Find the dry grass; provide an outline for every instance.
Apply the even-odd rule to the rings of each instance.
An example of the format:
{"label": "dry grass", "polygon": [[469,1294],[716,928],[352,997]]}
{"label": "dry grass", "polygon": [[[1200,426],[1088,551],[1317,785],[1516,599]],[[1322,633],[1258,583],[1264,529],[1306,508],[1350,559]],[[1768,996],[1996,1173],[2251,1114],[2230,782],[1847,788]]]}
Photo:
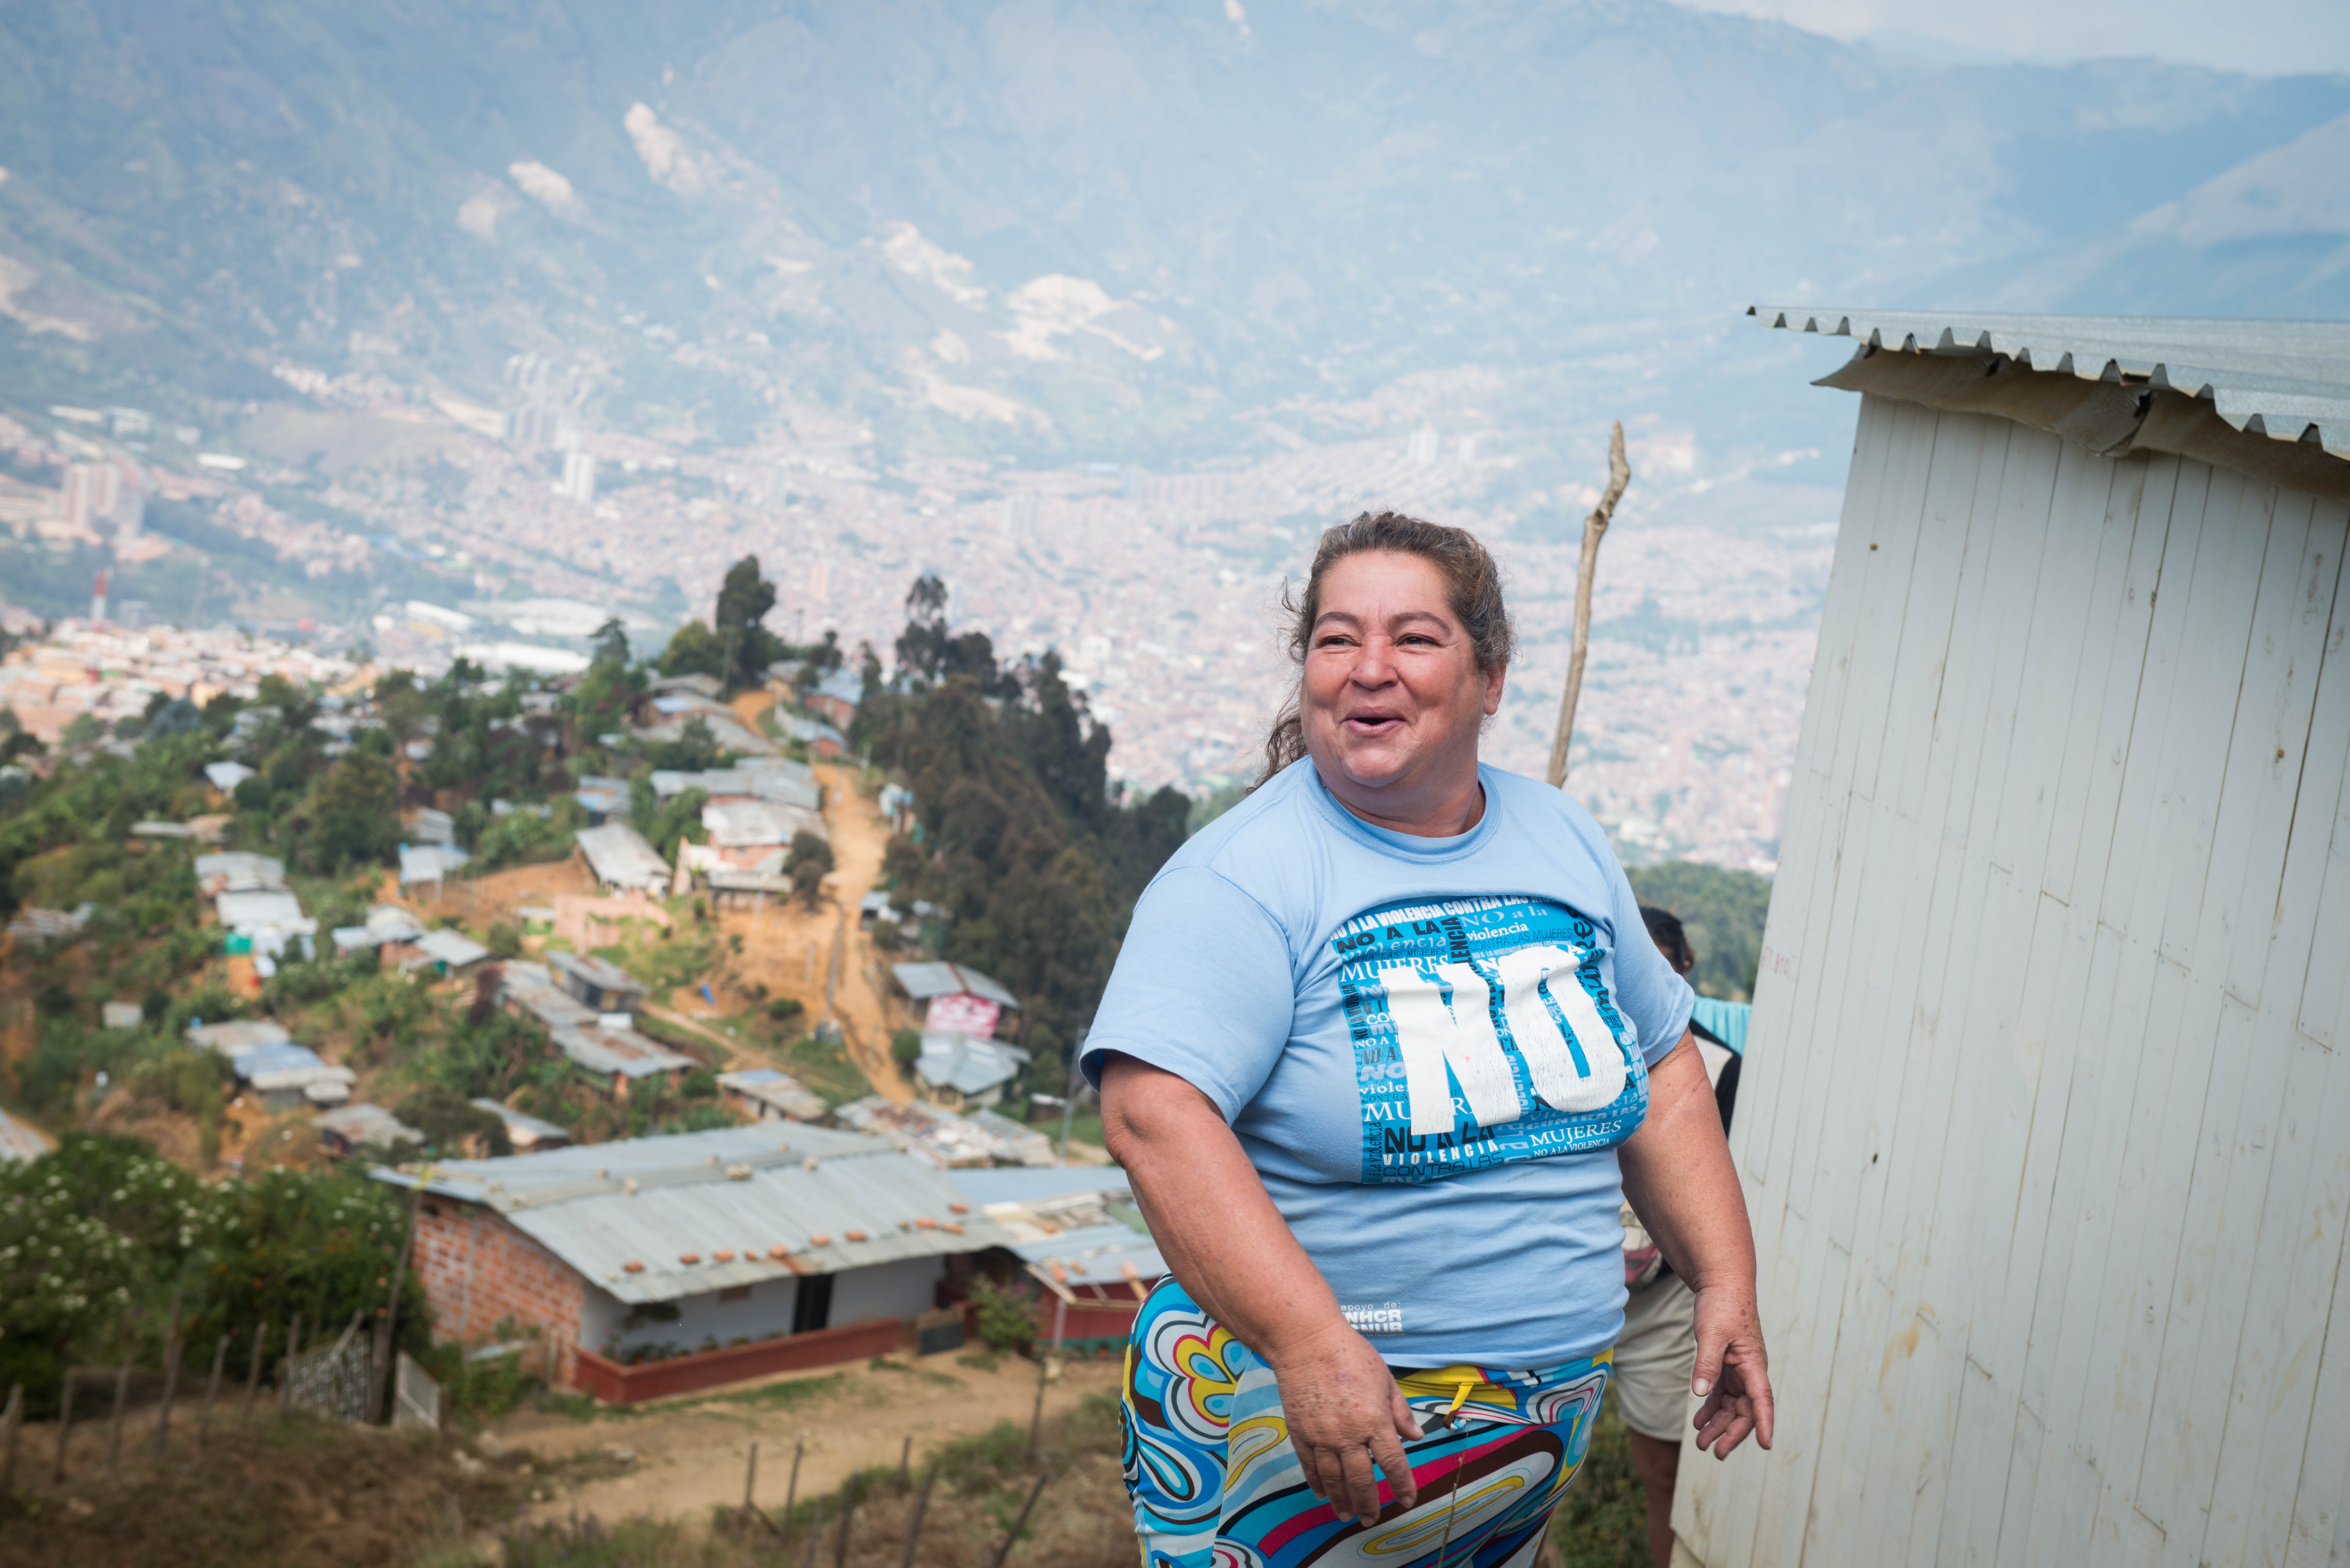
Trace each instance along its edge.
{"label": "dry grass", "polygon": [[400,1568],[430,1542],[456,1542],[507,1519],[531,1482],[521,1457],[460,1464],[456,1438],[355,1428],[298,1415],[243,1428],[218,1425],[200,1441],[190,1426],[182,1426],[160,1466],[151,1458],[151,1427],[124,1433],[122,1469],[109,1478],[98,1457],[77,1440],[74,1474],[63,1487],[49,1483],[53,1428],[28,1428],[19,1457],[16,1498],[0,1501],[0,1561],[17,1568],[273,1568],[330,1563],[353,1568]]}

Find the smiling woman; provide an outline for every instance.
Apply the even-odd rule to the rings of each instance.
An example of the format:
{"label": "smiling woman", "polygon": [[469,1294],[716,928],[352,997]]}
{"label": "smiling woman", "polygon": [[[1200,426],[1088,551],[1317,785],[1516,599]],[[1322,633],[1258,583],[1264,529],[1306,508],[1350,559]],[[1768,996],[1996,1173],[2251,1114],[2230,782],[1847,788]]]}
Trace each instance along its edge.
{"label": "smiling woman", "polygon": [[1291,618],[1298,693],[1267,741],[1267,774],[1249,798],[1188,841],[1144,892],[1086,1048],[1085,1067],[1102,1085],[1105,1133],[1173,1271],[1139,1313],[1127,1364],[1128,1479],[1149,1568],[1367,1561],[1492,1567],[1533,1562],[1552,1511],[1585,1458],[1624,1314],[1620,1208],[1627,1192],[1697,1300],[1699,1440],[1720,1454],[1772,1428],[1771,1397],[1754,1301],[1752,1237],[1704,1072],[1686,1042],[1692,994],[1648,941],[1635,897],[1596,824],[1562,793],[1479,763],[1479,732],[1501,701],[1513,643],[1492,557],[1465,531],[1387,513],[1327,530]]}

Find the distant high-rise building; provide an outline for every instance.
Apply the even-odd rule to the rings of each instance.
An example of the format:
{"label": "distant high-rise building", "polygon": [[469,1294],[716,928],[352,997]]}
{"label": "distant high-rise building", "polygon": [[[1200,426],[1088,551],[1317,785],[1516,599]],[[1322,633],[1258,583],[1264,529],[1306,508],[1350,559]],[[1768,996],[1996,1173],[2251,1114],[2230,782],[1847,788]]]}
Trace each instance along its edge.
{"label": "distant high-rise building", "polygon": [[107,619],[109,575],[103,566],[97,571],[90,617],[93,625],[103,624]]}
{"label": "distant high-rise building", "polygon": [[1410,436],[1407,452],[1408,460],[1415,465],[1426,466],[1434,463],[1440,452],[1440,437],[1432,425],[1423,424]]}
{"label": "distant high-rise building", "polygon": [[64,476],[62,497],[64,519],[76,532],[91,533],[103,524],[115,537],[125,538],[137,535],[143,524],[144,494],[134,475],[127,477],[122,469],[110,462],[69,463]]}
{"label": "distant high-rise building", "polygon": [[544,450],[563,444],[561,438],[565,431],[564,410],[559,408],[542,404],[532,404],[515,410],[509,418],[509,439],[515,446],[525,451]]}
{"label": "distant high-rise building", "polygon": [[563,453],[563,475],[556,486],[557,493],[584,504],[592,503],[594,497],[597,461],[593,455],[575,449]]}

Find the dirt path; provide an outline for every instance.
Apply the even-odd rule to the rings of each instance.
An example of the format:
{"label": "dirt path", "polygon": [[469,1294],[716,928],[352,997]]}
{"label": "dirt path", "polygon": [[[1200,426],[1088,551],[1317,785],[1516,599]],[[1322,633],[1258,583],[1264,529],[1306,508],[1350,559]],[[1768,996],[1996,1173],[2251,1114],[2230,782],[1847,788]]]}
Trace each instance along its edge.
{"label": "dirt path", "polygon": [[[750,1442],[762,1449],[754,1499],[764,1508],[781,1508],[789,1487],[794,1447],[804,1443],[797,1495],[835,1489],[855,1469],[897,1464],[909,1437],[917,1467],[928,1449],[947,1439],[982,1433],[1003,1419],[1026,1429],[1035,1407],[1038,1371],[1033,1363],[1006,1357],[992,1372],[943,1355],[913,1361],[899,1357],[781,1377],[701,1401],[684,1400],[577,1421],[557,1414],[525,1413],[496,1425],[496,1438],[557,1461],[615,1449],[633,1451],[633,1461],[619,1474],[591,1480],[538,1506],[542,1518],[591,1512],[608,1521],[639,1514],[702,1515],[713,1504],[741,1502]],[[1069,1363],[1045,1391],[1047,1418],[1074,1407],[1089,1395],[1115,1393],[1119,1372],[1115,1361]]]}
{"label": "dirt path", "polygon": [[732,964],[739,984],[764,983],[771,995],[794,997],[802,1002],[811,1024],[825,1018],[827,979],[831,980],[831,1016],[840,1021],[852,1059],[878,1094],[902,1104],[914,1095],[889,1054],[889,1035],[909,1020],[902,1003],[892,1003],[878,980],[870,940],[858,929],[857,909],[865,894],[878,885],[889,831],[872,801],[858,790],[853,771],[844,766],[822,765],[816,772],[830,800],[827,815],[836,867],[826,881],[826,902],[811,912],[795,901],[775,902],[754,910],[727,910],[719,919],[725,938],[742,937],[743,949]]}

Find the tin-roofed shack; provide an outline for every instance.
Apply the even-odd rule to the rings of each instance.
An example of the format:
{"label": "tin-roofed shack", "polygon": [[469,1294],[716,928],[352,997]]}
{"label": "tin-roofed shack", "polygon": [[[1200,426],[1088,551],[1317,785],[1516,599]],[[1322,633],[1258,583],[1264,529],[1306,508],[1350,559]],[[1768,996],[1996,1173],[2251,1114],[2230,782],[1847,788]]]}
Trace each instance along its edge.
{"label": "tin-roofed shack", "polygon": [[574,839],[598,881],[608,888],[634,889],[658,894],[668,888],[671,868],[631,824],[615,821],[578,831]]}
{"label": "tin-roofed shack", "polygon": [[698,1064],[692,1058],[668,1048],[619,1022],[623,1013],[602,1014],[557,984],[553,972],[546,964],[516,959],[499,965],[499,995],[502,1004],[517,1015],[534,1019],[548,1031],[550,1041],[579,1067],[604,1078],[616,1099],[627,1100],[631,1082],[660,1075],[673,1085]]}
{"label": "tin-roofed shack", "polygon": [[812,1123],[827,1121],[831,1114],[825,1101],[790,1075],[775,1068],[764,1066],[721,1073],[716,1079],[723,1099],[729,1108],[754,1120],[781,1119]]}
{"label": "tin-roofed shack", "polygon": [[2007,317],[1762,307],[1764,322],[1851,336],[1861,350],[1825,382],[1860,394],[1856,435],[1783,833],[1731,1147],[1754,1221],[1761,1312],[1782,1401],[1775,1449],[1681,1469],[1675,1555],[1714,1565],[2001,1562],[2314,1563],[2341,1557],[2350,1485],[2350,1321],[2340,1290],[2350,1183],[2350,612],[2341,572],[2350,536],[2350,324]]}
{"label": "tin-roofed shack", "polygon": [[601,959],[556,950],[546,954],[546,964],[555,971],[564,991],[588,1009],[598,1013],[636,1013],[643,1003],[647,987],[619,967]]}
{"label": "tin-roofed shack", "polygon": [[910,997],[922,1004],[924,1031],[968,1033],[984,1038],[993,1034],[1002,1012],[1020,1005],[1011,992],[997,981],[975,970],[944,961],[900,962],[891,966],[896,980]]}
{"label": "tin-roofed shack", "polygon": [[951,1261],[1012,1241],[943,1173],[879,1139],[833,1128],[774,1125],[625,1140],[505,1158],[434,1163],[425,1173],[376,1169],[376,1178],[409,1188],[422,1182],[414,1263],[444,1336],[479,1337],[507,1318],[546,1335],[556,1377],[614,1403],[631,1403],[791,1369],[869,1357],[897,1347],[905,1324],[942,1304]]}

